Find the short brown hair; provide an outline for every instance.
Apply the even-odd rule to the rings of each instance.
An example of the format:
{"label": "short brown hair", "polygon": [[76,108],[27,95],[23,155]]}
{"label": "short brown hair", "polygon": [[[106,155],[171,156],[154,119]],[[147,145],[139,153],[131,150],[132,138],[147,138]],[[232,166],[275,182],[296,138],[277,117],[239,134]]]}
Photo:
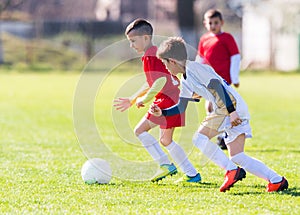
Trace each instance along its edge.
{"label": "short brown hair", "polygon": [[142,36],[143,35],[148,35],[152,36],[153,32],[153,28],[151,24],[146,20],[144,19],[138,18],[131,22],[127,27],[125,31],[125,35],[128,35],[132,30],[136,30],[138,34]]}
{"label": "short brown hair", "polygon": [[222,14],[219,10],[215,9],[211,9],[207,11],[204,15],[204,17],[205,19],[210,18],[215,18],[217,17],[221,19],[219,20],[223,20]]}
{"label": "short brown hair", "polygon": [[180,61],[187,60],[187,52],[184,40],[180,37],[171,37],[161,43],[157,51],[157,57],[161,59],[165,59],[167,60],[171,58]]}

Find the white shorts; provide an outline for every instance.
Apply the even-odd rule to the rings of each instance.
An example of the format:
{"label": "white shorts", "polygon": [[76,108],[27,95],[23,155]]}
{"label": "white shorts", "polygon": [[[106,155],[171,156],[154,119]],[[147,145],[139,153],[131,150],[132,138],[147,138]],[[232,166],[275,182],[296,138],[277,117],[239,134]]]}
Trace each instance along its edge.
{"label": "white shorts", "polygon": [[[225,135],[225,136],[224,140],[226,145],[230,143],[236,139],[240,134],[245,134],[245,138],[252,138],[252,131],[249,122],[249,120],[243,120],[241,124],[240,125],[231,127],[230,120],[228,116],[228,120],[227,119],[225,119],[226,125],[224,129]],[[227,122],[228,121],[229,121],[229,123]]]}
{"label": "white shorts", "polygon": [[219,114],[211,114],[207,116],[201,124],[206,127],[216,130],[220,132],[225,132],[225,136],[224,138],[225,144],[228,144],[235,140],[240,134],[245,134],[246,139],[247,138],[251,138],[252,137],[252,133],[250,125],[248,120],[245,119],[240,125],[232,127],[230,121],[230,117],[225,115]]}

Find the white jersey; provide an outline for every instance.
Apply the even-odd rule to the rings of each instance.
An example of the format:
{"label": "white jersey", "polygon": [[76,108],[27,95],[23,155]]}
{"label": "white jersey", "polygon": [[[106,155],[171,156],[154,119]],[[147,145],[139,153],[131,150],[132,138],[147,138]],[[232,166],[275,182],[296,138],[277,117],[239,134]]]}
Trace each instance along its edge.
{"label": "white jersey", "polygon": [[[249,119],[250,115],[248,111],[248,107],[240,95],[230,86],[227,83],[222,77],[217,74],[211,66],[193,61],[188,61],[187,59],[186,64],[186,69],[185,67],[186,72],[185,77],[183,76],[181,80],[181,84],[182,88],[181,90],[180,97],[188,98],[192,98],[196,94],[202,97],[211,102],[212,102],[214,111],[219,113],[219,110],[224,113],[226,107],[224,103],[220,98],[216,91],[208,87],[211,82],[211,80],[216,79],[220,82],[230,97],[240,118],[244,120],[245,119]],[[228,111],[226,114],[228,115]]]}

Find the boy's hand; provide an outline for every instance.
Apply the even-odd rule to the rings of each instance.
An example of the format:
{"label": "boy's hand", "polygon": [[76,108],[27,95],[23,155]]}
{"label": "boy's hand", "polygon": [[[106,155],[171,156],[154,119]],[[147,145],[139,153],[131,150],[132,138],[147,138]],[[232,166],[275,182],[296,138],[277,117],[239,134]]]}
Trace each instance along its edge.
{"label": "boy's hand", "polygon": [[157,105],[153,104],[150,106],[149,113],[151,114],[158,117],[162,115],[162,111]]}
{"label": "boy's hand", "polygon": [[237,83],[233,84],[237,89],[240,85],[240,83]]}
{"label": "boy's hand", "polygon": [[129,98],[119,98],[114,100],[114,105],[112,106],[116,107],[116,110],[120,110],[122,112],[126,110],[131,107],[131,102]]}
{"label": "boy's hand", "polygon": [[142,97],[138,97],[136,101],[136,104],[137,108],[144,107],[145,106],[143,102]]}
{"label": "boy's hand", "polygon": [[237,126],[241,124],[242,123],[242,119],[240,119],[240,118],[236,111],[234,111],[230,113],[230,122],[232,126],[233,128],[233,126]]}

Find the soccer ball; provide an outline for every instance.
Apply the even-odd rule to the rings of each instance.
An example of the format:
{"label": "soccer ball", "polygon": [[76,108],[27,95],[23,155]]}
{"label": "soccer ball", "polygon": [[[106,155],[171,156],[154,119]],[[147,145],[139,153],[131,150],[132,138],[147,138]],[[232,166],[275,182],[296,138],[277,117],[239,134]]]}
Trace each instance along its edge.
{"label": "soccer ball", "polygon": [[112,174],[112,171],[108,162],[102,159],[98,158],[94,158],[87,160],[83,165],[81,170],[81,174],[83,181],[87,184],[107,184],[110,182]]}

